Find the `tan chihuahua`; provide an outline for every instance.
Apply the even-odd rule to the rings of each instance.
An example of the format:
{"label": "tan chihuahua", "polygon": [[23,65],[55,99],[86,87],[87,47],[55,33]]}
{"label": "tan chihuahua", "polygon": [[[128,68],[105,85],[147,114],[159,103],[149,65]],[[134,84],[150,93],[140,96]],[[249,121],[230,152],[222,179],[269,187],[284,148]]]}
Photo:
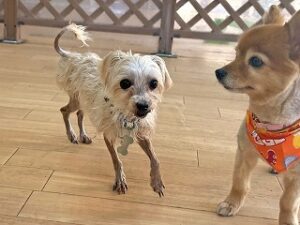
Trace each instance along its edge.
{"label": "tan chihuahua", "polygon": [[233,184],[229,196],[217,206],[217,213],[222,216],[234,216],[242,206],[250,187],[250,177],[259,157],[263,158],[278,172],[282,172],[284,179],[284,190],[280,202],[279,225],[298,225],[298,212],[300,200],[300,162],[300,142],[298,137],[300,133],[300,63],[300,10],[286,24],[278,6],[271,6],[268,13],[264,16],[262,25],[253,28],[244,33],[241,37],[236,48],[236,57],[232,62],[220,69],[216,70],[217,79],[225,88],[232,92],[245,93],[249,96],[249,110],[245,119],[242,123],[238,135],[238,147],[233,177]]}

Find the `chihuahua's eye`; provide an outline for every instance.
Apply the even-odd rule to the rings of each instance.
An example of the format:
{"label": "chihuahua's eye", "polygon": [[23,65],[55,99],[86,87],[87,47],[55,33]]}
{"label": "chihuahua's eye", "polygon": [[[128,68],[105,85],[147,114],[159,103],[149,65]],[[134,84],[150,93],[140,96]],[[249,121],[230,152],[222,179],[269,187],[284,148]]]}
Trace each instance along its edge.
{"label": "chihuahua's eye", "polygon": [[127,88],[131,87],[132,84],[130,80],[126,79],[124,79],[120,81],[120,87],[124,90],[129,89]]}
{"label": "chihuahua's eye", "polygon": [[158,85],[158,81],[154,79],[152,80],[151,80],[149,84],[149,88],[152,90],[156,89]]}
{"label": "chihuahua's eye", "polygon": [[256,56],[254,56],[249,59],[249,64],[254,67],[257,68],[261,68],[259,67],[263,66],[264,62],[258,57]]}

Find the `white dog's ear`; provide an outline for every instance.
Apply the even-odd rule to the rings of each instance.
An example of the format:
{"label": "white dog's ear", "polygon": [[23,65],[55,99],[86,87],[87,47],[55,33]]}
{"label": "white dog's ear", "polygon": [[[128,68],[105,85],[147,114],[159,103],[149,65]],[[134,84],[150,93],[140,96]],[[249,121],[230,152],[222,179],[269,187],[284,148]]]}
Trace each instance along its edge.
{"label": "white dog's ear", "polygon": [[127,54],[119,50],[111,52],[109,54],[105,56],[102,64],[101,73],[101,79],[104,84],[106,84],[109,76],[110,70],[117,62],[123,59],[127,56]]}
{"label": "white dog's ear", "polygon": [[299,11],[293,15],[293,16],[286,25],[285,25],[288,30],[289,35],[290,51],[290,56],[292,60],[295,60],[300,61],[300,11]]}
{"label": "white dog's ear", "polygon": [[161,57],[157,56],[153,55],[155,56],[151,56],[152,59],[159,67],[160,68],[163,79],[164,85],[164,89],[167,90],[172,87],[173,82],[167,69],[166,65],[164,61]]}
{"label": "white dog's ear", "polygon": [[273,6],[270,6],[269,11],[264,14],[263,19],[263,24],[273,24],[284,25],[285,21],[285,19],[283,15],[282,16],[281,8],[275,5],[271,5]]}

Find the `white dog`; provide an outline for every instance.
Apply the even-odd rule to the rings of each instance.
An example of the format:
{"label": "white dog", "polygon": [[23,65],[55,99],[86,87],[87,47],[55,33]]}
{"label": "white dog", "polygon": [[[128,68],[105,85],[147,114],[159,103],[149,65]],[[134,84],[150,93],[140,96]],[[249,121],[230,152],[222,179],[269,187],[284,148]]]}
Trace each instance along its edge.
{"label": "white dog", "polygon": [[66,91],[70,98],[69,103],[61,109],[66,128],[67,136],[72,143],[79,143],[69,120],[70,113],[77,111],[79,129],[80,133],[79,141],[87,144],[91,143],[91,139],[86,134],[83,124],[83,117],[84,113],[88,115],[92,123],[96,128],[98,132],[103,132],[105,142],[111,155],[114,166],[116,178],[113,189],[119,193],[124,193],[128,190],[122,163],[119,158],[116,151],[116,145],[120,142],[117,151],[123,155],[127,154],[127,148],[134,140],[138,143],[148,156],[151,162],[151,185],[154,191],[163,196],[164,185],[161,178],[159,167],[159,162],[156,156],[151,143],[151,136],[154,129],[158,104],[161,100],[163,91],[171,87],[172,81],[163,60],[157,56],[151,56],[147,55],[143,56],[119,51],[114,51],[110,53],[102,59],[96,53],[79,53],[69,52],[59,47],[58,42],[61,36],[67,31],[73,32],[80,41],[85,45],[89,38],[84,27],[73,24],[70,24],[59,33],[55,40],[54,46],[56,50],[61,56],[57,81],[59,87]]}

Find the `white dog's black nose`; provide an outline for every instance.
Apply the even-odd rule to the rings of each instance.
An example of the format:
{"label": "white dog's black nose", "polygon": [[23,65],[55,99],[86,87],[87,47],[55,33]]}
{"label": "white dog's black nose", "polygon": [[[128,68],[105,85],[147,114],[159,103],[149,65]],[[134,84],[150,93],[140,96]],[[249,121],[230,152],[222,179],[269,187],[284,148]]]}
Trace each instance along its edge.
{"label": "white dog's black nose", "polygon": [[147,102],[144,101],[136,103],[137,112],[137,116],[141,117],[145,117],[150,111],[149,108],[149,104]]}
{"label": "white dog's black nose", "polygon": [[227,71],[223,69],[217,69],[215,72],[216,76],[219,81],[222,81],[227,75]]}
{"label": "white dog's black nose", "polygon": [[140,102],[136,103],[136,106],[139,111],[143,112],[144,111],[148,111],[149,107],[149,105],[145,102]]}

